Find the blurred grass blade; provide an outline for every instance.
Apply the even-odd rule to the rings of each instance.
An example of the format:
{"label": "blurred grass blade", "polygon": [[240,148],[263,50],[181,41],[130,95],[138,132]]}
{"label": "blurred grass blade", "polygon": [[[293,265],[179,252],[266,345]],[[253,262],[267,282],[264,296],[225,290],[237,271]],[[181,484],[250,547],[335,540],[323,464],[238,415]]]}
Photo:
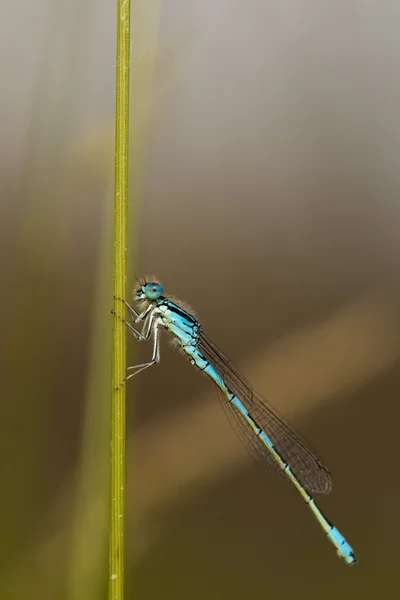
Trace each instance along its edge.
{"label": "blurred grass blade", "polygon": [[108,525],[108,512],[107,491],[109,483],[109,430],[110,422],[109,399],[109,367],[111,359],[111,342],[108,327],[103,326],[110,307],[112,263],[112,235],[109,225],[112,218],[112,204],[106,200],[103,212],[103,224],[97,268],[97,280],[95,285],[93,318],[86,393],[85,412],[83,425],[81,459],[77,477],[75,509],[73,521],[73,533],[71,553],[71,568],[68,595],[69,600],[83,600],[89,597],[98,598],[103,596],[107,578],[103,570],[107,563]]}

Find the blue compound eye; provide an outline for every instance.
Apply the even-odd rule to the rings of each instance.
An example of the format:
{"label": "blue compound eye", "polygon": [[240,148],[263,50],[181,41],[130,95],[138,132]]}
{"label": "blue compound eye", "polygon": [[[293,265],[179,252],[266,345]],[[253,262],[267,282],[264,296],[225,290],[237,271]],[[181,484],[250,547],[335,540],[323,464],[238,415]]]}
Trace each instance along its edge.
{"label": "blue compound eye", "polygon": [[161,285],[155,282],[151,282],[151,283],[146,284],[144,291],[146,296],[149,300],[155,300],[159,299],[162,295],[163,291],[163,289]]}

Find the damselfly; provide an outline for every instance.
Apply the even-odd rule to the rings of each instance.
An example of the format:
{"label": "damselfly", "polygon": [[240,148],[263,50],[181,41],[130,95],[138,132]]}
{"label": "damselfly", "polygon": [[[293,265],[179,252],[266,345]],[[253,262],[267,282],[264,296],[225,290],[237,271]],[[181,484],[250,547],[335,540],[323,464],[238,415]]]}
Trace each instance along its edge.
{"label": "damselfly", "polygon": [[[287,424],[274,408],[258,395],[232,363],[203,332],[199,323],[188,306],[178,300],[166,297],[161,284],[153,278],[141,280],[135,294],[138,312],[123,299],[132,319],[133,324],[123,319],[129,330],[139,342],[153,339],[153,352],[150,362],[128,367],[129,373],[121,385],[129,379],[160,361],[160,328],[164,328],[172,335],[178,346],[188,357],[192,365],[210,377],[215,384],[219,397],[226,412],[243,442],[254,455],[263,462],[267,462],[278,470],[287,478],[300,494],[307,504],[329,539],[336,548],[338,556],[348,564],[354,564],[356,560],[353,550],[339,530],[326,518],[316,504],[311,493],[329,493],[331,489],[331,476],[326,466],[311,447]],[[142,322],[141,331],[133,326]]]}

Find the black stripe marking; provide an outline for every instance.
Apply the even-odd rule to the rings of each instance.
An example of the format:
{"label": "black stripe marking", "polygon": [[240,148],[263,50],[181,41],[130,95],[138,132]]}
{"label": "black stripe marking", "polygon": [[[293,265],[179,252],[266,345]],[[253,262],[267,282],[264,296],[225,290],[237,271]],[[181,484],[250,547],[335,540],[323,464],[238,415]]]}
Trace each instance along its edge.
{"label": "black stripe marking", "polygon": [[251,421],[255,426],[256,424],[254,420],[250,414],[251,413],[247,413],[247,417],[249,421]]}
{"label": "black stripe marking", "polygon": [[175,305],[167,301],[166,304],[171,312],[172,312],[192,323],[194,325],[198,323],[190,314],[184,311]]}
{"label": "black stripe marking", "polygon": [[208,368],[209,365],[210,367],[210,363],[207,361],[206,360],[206,364],[204,368],[199,367],[198,366],[199,370],[204,371]]}

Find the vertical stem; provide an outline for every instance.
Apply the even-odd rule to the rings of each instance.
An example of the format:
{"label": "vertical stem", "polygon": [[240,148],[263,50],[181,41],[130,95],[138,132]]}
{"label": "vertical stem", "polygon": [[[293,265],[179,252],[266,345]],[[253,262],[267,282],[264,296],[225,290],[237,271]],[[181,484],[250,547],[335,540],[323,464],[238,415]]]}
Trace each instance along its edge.
{"label": "vertical stem", "polygon": [[[114,207],[114,282],[113,290],[114,296],[125,298],[126,288],[127,211],[128,201],[128,157],[129,135],[129,78],[130,56],[130,0],[117,0],[117,48],[116,71],[116,125],[115,148],[115,184]],[[113,318],[112,408],[111,441],[111,516],[110,521],[109,600],[124,600],[124,509],[125,479],[125,386],[115,389],[124,379],[126,372],[126,339],[125,326],[121,320]],[[114,310],[124,316],[125,310],[120,302],[114,301]]]}

